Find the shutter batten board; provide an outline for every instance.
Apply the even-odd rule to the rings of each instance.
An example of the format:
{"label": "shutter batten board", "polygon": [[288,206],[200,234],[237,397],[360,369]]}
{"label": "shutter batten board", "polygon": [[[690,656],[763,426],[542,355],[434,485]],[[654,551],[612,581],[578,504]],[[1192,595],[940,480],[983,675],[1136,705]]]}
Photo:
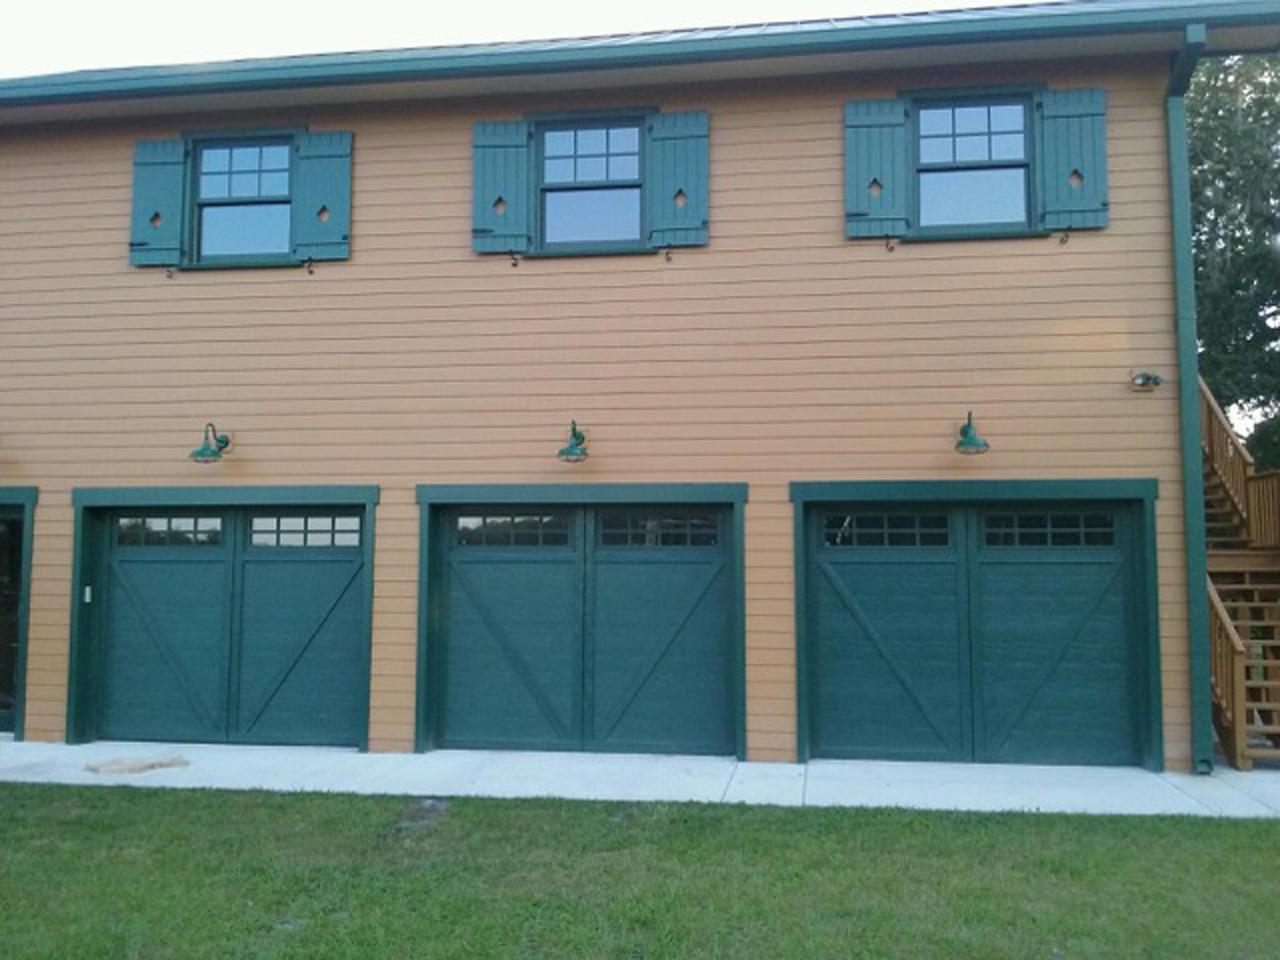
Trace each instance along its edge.
{"label": "shutter batten board", "polygon": [[182,263],[187,179],[187,146],[184,140],[165,140],[161,141],[141,141],[135,144],[129,262],[136,266],[173,266]]}
{"label": "shutter batten board", "polygon": [[532,211],[530,124],[523,121],[507,122],[477,122],[473,129],[473,218],[472,247],[476,253],[527,252],[531,244]]}
{"label": "shutter batten board", "polygon": [[1044,91],[1037,100],[1041,131],[1041,156],[1037,158],[1041,226],[1047,229],[1094,229],[1107,226],[1109,217],[1106,134],[1106,93],[1100,89]]}
{"label": "shutter batten board", "polygon": [[656,113],[649,118],[644,186],[649,246],[655,248],[705,245],[709,238],[709,114],[701,111],[676,113]]}
{"label": "shutter batten board", "polygon": [[295,141],[296,169],[293,174],[292,209],[293,251],[298,260],[344,260],[350,256],[351,206],[352,134],[348,132],[301,133]]}
{"label": "shutter batten board", "polygon": [[844,114],[845,138],[845,228],[847,237],[854,238],[902,236],[910,231],[911,186],[914,175],[909,137],[910,108],[906,99],[846,102]]}

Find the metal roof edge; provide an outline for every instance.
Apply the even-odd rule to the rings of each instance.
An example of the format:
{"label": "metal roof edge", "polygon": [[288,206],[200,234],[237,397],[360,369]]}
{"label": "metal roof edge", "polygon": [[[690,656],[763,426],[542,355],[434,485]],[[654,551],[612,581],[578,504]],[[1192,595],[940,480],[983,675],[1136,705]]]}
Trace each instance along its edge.
{"label": "metal roof edge", "polygon": [[825,54],[982,41],[992,42],[1181,29],[1194,22],[1216,27],[1280,24],[1280,0],[1221,0],[1214,2],[1119,3],[1094,0],[1071,0],[1067,2],[874,17],[853,20],[718,29],[701,29],[611,37],[348,53],[332,53],[190,65],[132,67],[0,80],[0,108],[139,98],[516,75],[541,74]]}

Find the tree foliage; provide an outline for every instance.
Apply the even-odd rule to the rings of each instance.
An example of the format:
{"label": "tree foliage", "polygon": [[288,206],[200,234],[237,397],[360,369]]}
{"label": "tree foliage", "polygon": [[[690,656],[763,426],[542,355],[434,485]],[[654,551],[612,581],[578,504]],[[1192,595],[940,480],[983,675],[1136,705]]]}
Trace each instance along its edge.
{"label": "tree foliage", "polygon": [[1201,372],[1223,407],[1235,406],[1264,421],[1249,440],[1261,469],[1280,467],[1280,452],[1275,441],[1280,419],[1280,260],[1275,239],[1280,233],[1280,57],[1236,57],[1202,63],[1187,96]]}

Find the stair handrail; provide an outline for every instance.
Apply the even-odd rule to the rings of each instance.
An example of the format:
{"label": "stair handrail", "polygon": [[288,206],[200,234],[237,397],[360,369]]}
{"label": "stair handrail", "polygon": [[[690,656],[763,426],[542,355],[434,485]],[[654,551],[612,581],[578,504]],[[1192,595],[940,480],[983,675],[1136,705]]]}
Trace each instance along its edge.
{"label": "stair handrail", "polygon": [[1211,607],[1210,626],[1211,680],[1215,719],[1222,748],[1232,766],[1238,768],[1246,768],[1251,764],[1246,753],[1248,745],[1246,690],[1247,649],[1211,579],[1207,579],[1207,589]]}
{"label": "stair handrail", "polygon": [[1202,376],[1199,380],[1201,401],[1201,425],[1202,445],[1211,467],[1231,499],[1242,520],[1248,521],[1250,503],[1249,492],[1249,477],[1253,470],[1253,459],[1233,428]]}
{"label": "stair handrail", "polygon": [[1280,547],[1280,470],[1253,474],[1248,477],[1248,525],[1250,546],[1272,548]]}

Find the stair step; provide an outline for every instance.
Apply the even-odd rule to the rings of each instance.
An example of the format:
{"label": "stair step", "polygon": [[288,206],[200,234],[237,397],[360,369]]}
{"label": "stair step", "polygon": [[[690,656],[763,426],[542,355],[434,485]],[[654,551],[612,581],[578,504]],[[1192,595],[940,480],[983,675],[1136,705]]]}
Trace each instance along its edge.
{"label": "stair step", "polygon": [[1280,734],[1280,724],[1265,724],[1261,725],[1255,724],[1246,724],[1247,733],[1258,735],[1267,735]]}
{"label": "stair step", "polygon": [[1280,758],[1280,748],[1248,747],[1243,751],[1245,756],[1252,759],[1275,759]]}
{"label": "stair step", "polygon": [[1280,689],[1280,680],[1255,680],[1246,678],[1245,683],[1246,688]]}
{"label": "stair step", "polygon": [[1215,586],[1220,592],[1227,590],[1235,591],[1240,590],[1259,590],[1280,591],[1280,583],[1219,583],[1215,582]]}

